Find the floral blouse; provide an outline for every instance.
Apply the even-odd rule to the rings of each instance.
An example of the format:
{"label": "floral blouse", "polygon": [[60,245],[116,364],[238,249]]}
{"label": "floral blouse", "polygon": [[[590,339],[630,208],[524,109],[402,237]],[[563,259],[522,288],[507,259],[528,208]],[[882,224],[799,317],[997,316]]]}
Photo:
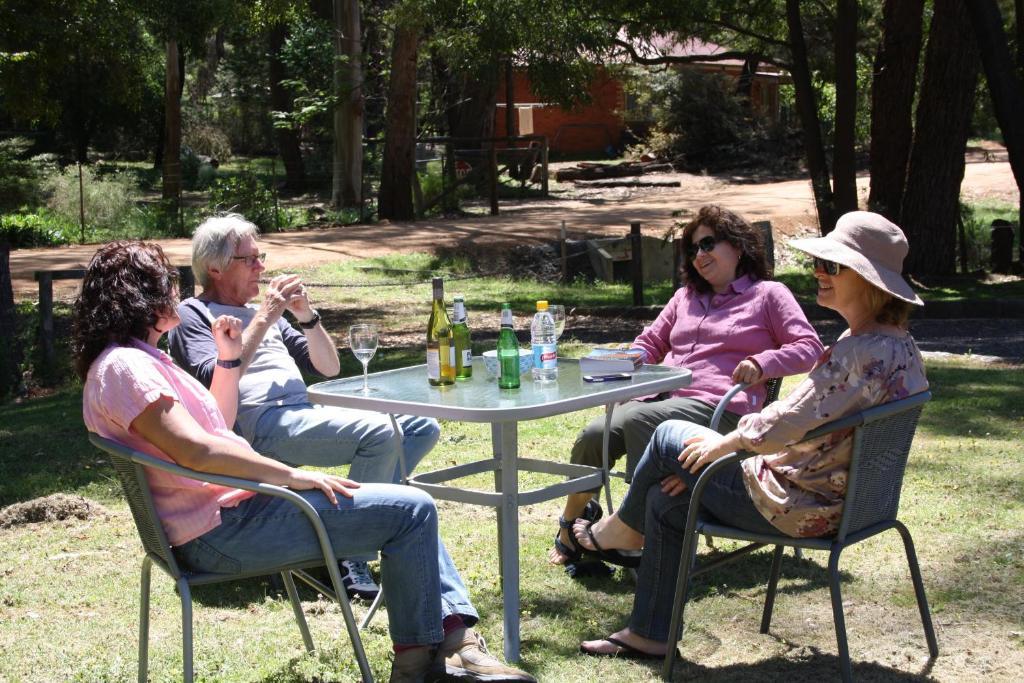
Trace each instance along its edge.
{"label": "floral blouse", "polygon": [[762,412],[742,416],[738,428],[744,450],[768,454],[746,459],[742,464],[746,488],[755,505],[768,521],[785,534],[796,537],[815,537],[836,533],[842,513],[852,448],[852,429],[833,433],[805,443],[798,443],[806,433],[826,423],[855,412],[924,391],[928,388],[922,357],[910,334],[900,337],[880,334],[852,335],[848,332],[828,349],[806,379],[784,398],[769,405]]}

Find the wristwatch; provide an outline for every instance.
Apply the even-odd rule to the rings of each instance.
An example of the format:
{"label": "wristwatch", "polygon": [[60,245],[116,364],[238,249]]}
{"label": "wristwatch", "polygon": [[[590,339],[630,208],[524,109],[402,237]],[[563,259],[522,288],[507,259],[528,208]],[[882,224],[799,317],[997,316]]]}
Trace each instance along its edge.
{"label": "wristwatch", "polygon": [[313,316],[310,320],[306,322],[298,321],[299,326],[303,329],[313,329],[319,324],[321,320],[321,316],[319,312],[314,309],[313,312]]}
{"label": "wristwatch", "polygon": [[218,359],[215,364],[219,367],[227,369],[232,369],[237,368],[241,366],[242,362],[240,358],[237,358],[232,360],[228,360]]}

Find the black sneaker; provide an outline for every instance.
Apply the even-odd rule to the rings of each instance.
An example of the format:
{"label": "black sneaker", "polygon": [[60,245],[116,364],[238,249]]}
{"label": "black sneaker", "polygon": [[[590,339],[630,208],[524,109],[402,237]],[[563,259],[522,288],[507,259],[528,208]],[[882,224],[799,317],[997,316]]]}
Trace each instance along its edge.
{"label": "black sneaker", "polygon": [[342,560],[339,565],[343,585],[349,598],[361,598],[365,600],[374,600],[380,591],[378,584],[373,579],[366,562]]}

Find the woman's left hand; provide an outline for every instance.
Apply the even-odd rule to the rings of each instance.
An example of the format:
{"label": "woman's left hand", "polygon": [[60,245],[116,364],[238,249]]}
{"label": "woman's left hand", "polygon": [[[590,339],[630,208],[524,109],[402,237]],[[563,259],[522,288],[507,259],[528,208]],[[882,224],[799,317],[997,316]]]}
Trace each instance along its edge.
{"label": "woman's left hand", "polygon": [[743,383],[752,384],[758,382],[762,377],[762,371],[757,363],[749,359],[745,359],[739,363],[732,374],[732,381],[735,383]]}
{"label": "woman's left hand", "polygon": [[684,468],[695,474],[703,467],[721,457],[725,454],[721,446],[724,441],[723,437],[709,438],[697,436],[686,440],[684,449],[677,458]]}

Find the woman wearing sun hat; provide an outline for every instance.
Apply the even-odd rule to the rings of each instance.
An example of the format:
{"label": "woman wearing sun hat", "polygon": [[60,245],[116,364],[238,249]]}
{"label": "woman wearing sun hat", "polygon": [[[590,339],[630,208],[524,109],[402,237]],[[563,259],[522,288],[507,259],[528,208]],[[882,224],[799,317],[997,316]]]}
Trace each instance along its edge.
{"label": "woman wearing sun hat", "polygon": [[688,491],[705,465],[739,449],[761,454],[718,472],[705,490],[701,504],[723,523],[758,532],[782,532],[795,537],[825,536],[836,531],[842,512],[853,437],[832,435],[801,443],[802,437],[814,428],[848,414],[924,391],[928,386],[920,353],[906,326],[913,305],[924,305],[900,273],[909,246],[901,229],[878,214],[857,211],[845,214],[827,237],[792,240],[790,246],[813,257],[818,303],[841,314],[849,326],[836,343],[825,351],[814,369],[788,396],[740,419],[737,429],[724,436],[691,422],[671,421],[659,426],[635,473],[631,487],[617,513],[595,523],[578,520],[573,531],[584,548],[598,544],[605,549],[643,549],[633,610],[627,627],[604,639],[584,642],[580,650],[594,656],[661,657],[665,654],[684,525],[688,507]]}

